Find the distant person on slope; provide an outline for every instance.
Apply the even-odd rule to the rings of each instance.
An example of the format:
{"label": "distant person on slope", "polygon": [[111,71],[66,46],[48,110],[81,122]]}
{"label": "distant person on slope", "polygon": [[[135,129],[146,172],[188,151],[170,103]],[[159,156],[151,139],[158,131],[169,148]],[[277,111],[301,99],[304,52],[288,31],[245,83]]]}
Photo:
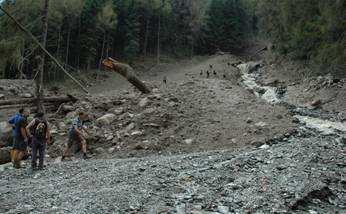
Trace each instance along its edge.
{"label": "distant person on slope", "polygon": [[38,170],[42,170],[44,166],[44,161],[46,146],[47,142],[49,145],[50,141],[50,134],[48,122],[46,120],[44,116],[44,113],[37,113],[34,118],[29,124],[26,128],[28,134],[29,132],[32,139],[32,161],[31,166],[33,170],[37,170],[37,153],[39,153],[39,161]]}
{"label": "distant person on slope", "polygon": [[87,132],[86,127],[85,129],[84,124],[89,118],[88,114],[84,112],[80,112],[78,116],[72,121],[72,125],[70,129],[68,135],[69,135],[68,144],[67,142],[66,148],[63,154],[62,159],[63,160],[68,156],[70,155],[70,150],[74,143],[78,143],[82,150],[84,159],[88,159],[89,158],[86,153],[87,153],[86,142],[85,135]]}
{"label": "distant person on slope", "polygon": [[27,123],[27,118],[30,114],[28,110],[24,108],[22,116],[16,121],[15,126],[15,137],[13,145],[13,148],[11,152],[11,156],[12,162],[15,168],[20,168],[21,166],[21,161],[27,153],[27,149],[29,137],[26,129]]}

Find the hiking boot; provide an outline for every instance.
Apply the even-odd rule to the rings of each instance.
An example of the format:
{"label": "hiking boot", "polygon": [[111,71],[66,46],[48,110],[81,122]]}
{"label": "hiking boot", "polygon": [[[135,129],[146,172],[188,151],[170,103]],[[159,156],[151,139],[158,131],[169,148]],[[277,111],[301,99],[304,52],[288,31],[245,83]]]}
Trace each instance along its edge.
{"label": "hiking boot", "polygon": [[83,157],[84,160],[89,159],[91,158],[86,154],[84,154]]}
{"label": "hiking boot", "polygon": [[45,167],[44,166],[40,166],[39,165],[38,170],[44,170]]}

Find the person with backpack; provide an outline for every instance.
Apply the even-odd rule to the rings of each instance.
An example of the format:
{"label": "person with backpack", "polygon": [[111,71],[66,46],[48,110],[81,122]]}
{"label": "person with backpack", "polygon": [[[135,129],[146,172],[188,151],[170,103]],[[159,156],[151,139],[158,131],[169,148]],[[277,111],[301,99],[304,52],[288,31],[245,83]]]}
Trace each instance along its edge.
{"label": "person with backpack", "polygon": [[11,159],[13,164],[15,168],[21,168],[21,161],[27,153],[27,149],[29,136],[27,130],[26,131],[27,121],[27,117],[30,115],[29,110],[25,109],[23,109],[22,117],[18,118],[15,122],[15,126],[14,130],[15,136],[13,144],[13,148],[11,151]]}
{"label": "person with backpack", "polygon": [[11,145],[9,141],[6,145],[7,146],[12,146],[13,144],[14,140],[15,142],[16,134],[15,125],[17,121],[23,117],[23,115],[24,109],[22,108],[20,109],[19,109],[18,113],[17,113],[8,120],[8,122],[12,127],[12,131],[13,129],[12,134],[13,138],[12,145]]}
{"label": "person with backpack", "polygon": [[70,154],[70,150],[74,143],[78,143],[81,147],[83,153],[83,157],[84,159],[88,159],[87,152],[85,134],[87,131],[84,125],[84,123],[88,121],[90,119],[89,118],[88,114],[84,112],[80,112],[77,118],[73,119],[71,129],[70,127],[68,135],[69,137],[68,142],[67,144],[61,160],[64,160]]}
{"label": "person with backpack", "polygon": [[[47,143],[49,143],[50,135],[48,123],[44,117],[44,113],[37,113],[32,121],[27,125],[26,129],[28,133],[30,133],[32,140],[32,161],[31,165],[33,170],[40,169],[38,170],[42,170],[44,166],[44,161],[46,146]],[[39,152],[39,164],[37,169],[37,157],[37,156]]]}

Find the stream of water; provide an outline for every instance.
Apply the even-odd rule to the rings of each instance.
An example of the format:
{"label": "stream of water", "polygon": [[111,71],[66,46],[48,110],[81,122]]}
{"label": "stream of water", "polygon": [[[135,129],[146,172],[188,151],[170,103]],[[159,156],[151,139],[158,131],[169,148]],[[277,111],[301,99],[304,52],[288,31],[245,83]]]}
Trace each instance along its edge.
{"label": "stream of water", "polygon": [[[260,77],[261,73],[260,62],[249,62],[242,64],[238,65],[242,75],[243,83],[245,87],[252,90],[256,96],[266,101],[271,104],[275,104],[284,103],[283,99],[277,92],[277,87],[263,86],[257,83],[257,79]],[[338,135],[343,134],[341,135],[346,135],[346,122],[336,122],[319,118],[314,117],[304,116],[298,114],[293,117],[299,119],[300,123],[305,124],[306,127],[316,130],[318,130],[321,134],[326,135],[336,134]]]}

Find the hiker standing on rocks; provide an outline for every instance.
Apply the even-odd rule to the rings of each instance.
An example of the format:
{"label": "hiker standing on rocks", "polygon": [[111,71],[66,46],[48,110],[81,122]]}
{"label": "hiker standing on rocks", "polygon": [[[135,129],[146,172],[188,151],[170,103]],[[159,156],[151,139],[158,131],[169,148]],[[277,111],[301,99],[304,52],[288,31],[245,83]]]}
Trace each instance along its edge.
{"label": "hiker standing on rocks", "polygon": [[39,153],[39,161],[38,170],[42,170],[44,166],[44,161],[46,146],[47,142],[49,145],[50,135],[49,126],[44,116],[44,113],[37,113],[34,118],[28,125],[26,129],[32,139],[32,161],[31,166],[33,170],[37,170],[37,153]]}
{"label": "hiker standing on rocks", "polygon": [[5,145],[8,146],[12,146],[14,141],[15,141],[16,133],[15,129],[15,125],[18,120],[23,117],[23,115],[24,109],[22,108],[20,109],[19,109],[18,113],[17,113],[8,120],[8,123],[12,126],[13,134],[12,132],[13,138],[13,140],[12,145]]}
{"label": "hiker standing on rocks", "polygon": [[27,152],[28,141],[29,137],[27,131],[26,132],[27,121],[27,117],[28,117],[30,113],[27,109],[23,109],[22,117],[21,117],[16,121],[15,126],[15,138],[13,144],[13,148],[11,152],[11,159],[13,164],[15,168],[20,168],[21,166],[21,160],[23,159]]}
{"label": "hiker standing on rocks", "polygon": [[84,112],[80,112],[78,116],[72,122],[72,126],[70,129],[68,134],[69,136],[68,142],[65,150],[63,154],[62,159],[63,160],[70,154],[70,150],[74,143],[78,143],[81,147],[82,148],[83,156],[84,160],[89,158],[86,153],[87,152],[86,145],[86,140],[84,136],[87,131],[85,127],[84,128],[84,124],[89,118],[88,114]]}

